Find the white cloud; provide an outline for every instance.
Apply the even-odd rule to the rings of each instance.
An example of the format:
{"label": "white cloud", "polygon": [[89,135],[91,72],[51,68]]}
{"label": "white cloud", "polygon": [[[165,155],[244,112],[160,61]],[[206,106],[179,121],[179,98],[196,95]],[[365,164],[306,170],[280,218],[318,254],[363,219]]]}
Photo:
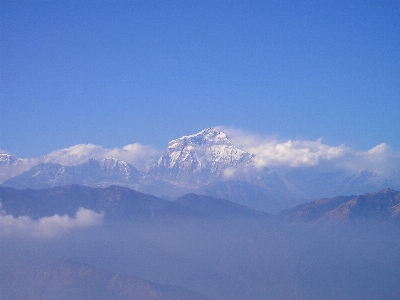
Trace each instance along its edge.
{"label": "white cloud", "polygon": [[291,167],[306,166],[315,166],[322,160],[329,160],[343,156],[346,153],[347,149],[343,146],[334,147],[323,144],[321,138],[316,141],[302,141],[296,140],[294,141],[290,140],[286,142],[280,143],[275,140],[275,141],[266,142],[252,147],[248,147],[245,151],[249,151],[255,155],[255,166],[259,168],[264,167],[278,165],[286,165]]}
{"label": "white cloud", "polygon": [[276,139],[268,138],[264,138],[235,129],[229,128],[220,128],[226,131],[230,140],[239,148],[250,153],[254,154],[254,164],[256,168],[260,168],[274,166],[288,166],[292,167],[305,166],[315,166],[322,160],[329,160],[343,156],[349,149],[342,145],[340,146],[330,146],[322,143],[322,138],[314,141],[289,140],[284,142],[280,142]]}
{"label": "white cloud", "polygon": [[59,163],[65,165],[75,165],[83,163],[87,161],[88,159],[93,158],[97,159],[103,156],[105,149],[100,146],[95,145],[91,144],[79,144],[67,148],[56,150],[40,158],[41,162],[48,163],[48,162],[53,163]]}
{"label": "white cloud", "polygon": [[81,144],[51,152],[40,159],[43,162],[59,163],[63,165],[70,166],[77,165],[85,162],[91,158],[98,160],[102,160],[111,157],[126,161],[142,171],[146,171],[157,159],[160,153],[151,146],[136,143],[127,145],[122,148],[116,148],[110,149],[91,144]]}
{"label": "white cloud", "polygon": [[43,217],[37,220],[32,220],[30,217],[26,216],[13,217],[12,215],[7,215],[4,211],[0,211],[0,235],[11,235],[24,236],[37,237],[50,238],[59,236],[71,230],[71,229],[98,226],[102,224],[104,219],[104,213],[97,213],[89,209],[81,208],[76,213],[74,218],[70,218],[68,215],[61,216],[57,214],[49,217]]}
{"label": "white cloud", "polygon": [[328,167],[334,170],[342,170],[352,173],[359,173],[365,171],[369,171],[386,178],[391,178],[400,177],[400,153],[395,153],[387,144],[382,143],[366,151],[358,151],[347,147],[343,145],[337,146],[331,146],[323,143],[321,138],[315,141],[299,140],[278,141],[276,138],[266,138],[233,128],[219,127],[219,129],[225,131],[229,139],[240,149],[254,154],[254,166],[259,169],[266,167],[271,167],[275,168],[284,167],[318,167],[324,162],[324,168]]}
{"label": "white cloud", "polygon": [[159,157],[161,153],[151,146],[147,145],[143,145],[139,143],[130,144],[125,146],[121,149],[116,148],[111,150],[107,153],[108,157],[114,157],[126,161],[142,171],[147,171],[155,162]]}
{"label": "white cloud", "polygon": [[387,177],[391,177],[396,174],[400,177],[400,153],[394,152],[386,143],[382,143],[366,151],[349,151],[346,156],[336,162],[336,166],[354,172],[368,171],[373,172],[381,176]]}

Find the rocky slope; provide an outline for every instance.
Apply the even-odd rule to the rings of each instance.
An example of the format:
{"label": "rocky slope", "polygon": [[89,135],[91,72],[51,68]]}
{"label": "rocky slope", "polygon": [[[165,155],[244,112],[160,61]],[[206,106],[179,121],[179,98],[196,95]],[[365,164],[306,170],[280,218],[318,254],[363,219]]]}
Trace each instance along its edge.
{"label": "rocky slope", "polygon": [[313,202],[300,205],[292,209],[285,210],[279,214],[284,219],[299,222],[306,222],[333,223],[344,222],[354,220],[374,220],[378,221],[387,220],[400,221],[400,192],[390,189],[385,189],[378,192],[365,194],[361,195],[320,199]]}

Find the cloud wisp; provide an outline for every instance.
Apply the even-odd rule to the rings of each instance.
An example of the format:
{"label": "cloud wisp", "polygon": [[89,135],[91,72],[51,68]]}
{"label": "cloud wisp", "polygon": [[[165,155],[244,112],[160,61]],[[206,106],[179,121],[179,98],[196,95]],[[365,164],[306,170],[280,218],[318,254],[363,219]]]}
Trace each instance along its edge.
{"label": "cloud wisp", "polygon": [[66,215],[61,216],[57,214],[47,217],[43,217],[37,220],[33,220],[28,216],[23,216],[15,217],[11,215],[7,215],[4,210],[0,210],[0,236],[27,236],[35,238],[54,238],[66,233],[73,229],[100,226],[104,221],[104,213],[97,213],[91,210],[80,207],[73,218]]}

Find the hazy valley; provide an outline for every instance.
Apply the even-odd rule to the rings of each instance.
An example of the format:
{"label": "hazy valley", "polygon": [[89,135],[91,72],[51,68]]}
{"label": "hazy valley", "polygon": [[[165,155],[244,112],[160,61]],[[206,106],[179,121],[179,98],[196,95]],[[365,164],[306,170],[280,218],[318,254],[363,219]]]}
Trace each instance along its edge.
{"label": "hazy valley", "polygon": [[[398,284],[400,277],[400,220],[399,216],[400,192],[388,189],[377,193],[319,200],[273,215],[257,211],[230,201],[192,194],[187,195],[172,202],[117,186],[94,188],[73,185],[42,190],[0,188],[2,202],[1,229],[1,288],[3,299],[153,299],[397,299],[400,295]],[[81,220],[78,207],[86,207],[86,217]]]}

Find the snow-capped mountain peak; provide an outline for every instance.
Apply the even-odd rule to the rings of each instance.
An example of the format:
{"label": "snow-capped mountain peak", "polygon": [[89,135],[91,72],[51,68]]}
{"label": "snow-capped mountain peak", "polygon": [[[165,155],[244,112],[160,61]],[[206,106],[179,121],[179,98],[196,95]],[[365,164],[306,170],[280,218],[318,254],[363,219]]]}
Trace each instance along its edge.
{"label": "snow-capped mountain peak", "polygon": [[198,145],[202,146],[215,145],[232,145],[232,144],[227,137],[225,133],[213,128],[209,128],[203,130],[196,134],[181,137],[170,142],[169,141],[168,148],[170,149],[175,148],[180,146],[183,147],[190,145]]}
{"label": "snow-capped mountain peak", "polygon": [[81,184],[91,186],[107,186],[113,184],[126,185],[138,183],[142,175],[135,167],[124,161],[113,158],[108,158],[100,161],[94,159],[90,159],[86,162],[75,166],[66,166],[56,163],[41,163],[20,175],[5,181],[5,185],[18,188],[22,186],[27,185],[32,188],[45,188],[70,184]]}
{"label": "snow-capped mountain peak", "polygon": [[203,184],[213,179],[224,177],[224,170],[243,167],[249,164],[252,159],[252,155],[235,147],[228,138],[225,133],[214,128],[209,128],[203,130],[196,134],[181,137],[170,142],[165,153],[157,162],[150,172],[157,177],[168,181],[172,181],[189,184]]}
{"label": "snow-capped mountain peak", "polygon": [[131,175],[132,167],[127,162],[114,158],[110,157],[100,161],[99,162],[100,167],[108,173],[117,173],[121,175],[124,175],[127,179]]}

